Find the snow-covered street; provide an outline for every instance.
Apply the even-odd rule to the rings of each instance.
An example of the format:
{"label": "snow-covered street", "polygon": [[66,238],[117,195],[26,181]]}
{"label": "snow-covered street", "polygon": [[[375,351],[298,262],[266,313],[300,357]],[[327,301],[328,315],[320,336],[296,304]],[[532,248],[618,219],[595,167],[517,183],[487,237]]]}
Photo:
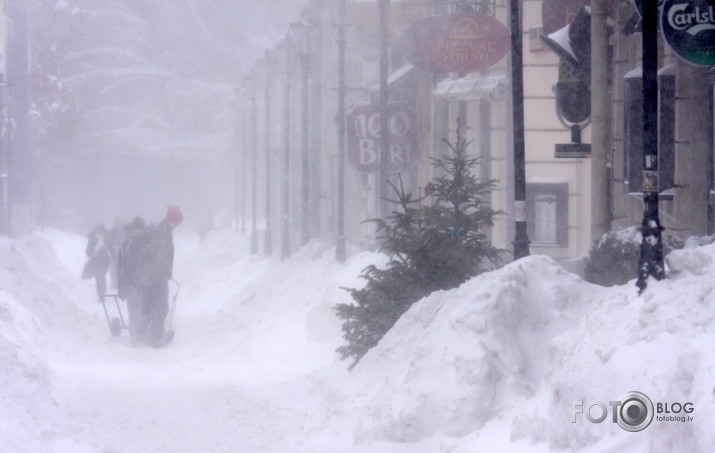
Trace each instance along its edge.
{"label": "snow-covered street", "polygon": [[[320,442],[314,438],[310,447],[304,447],[314,433],[330,427],[324,422],[328,415],[340,410],[326,385],[327,379],[312,372],[334,361],[335,338],[339,336],[339,325],[328,309],[323,314],[297,293],[289,300],[279,293],[270,294],[269,285],[262,285],[269,293],[256,295],[257,286],[245,269],[254,269],[253,277],[260,280],[271,260],[248,257],[229,267],[220,262],[236,258],[219,243],[215,246],[225,254],[199,253],[197,241],[178,239],[180,250],[194,253],[179,253],[176,278],[184,283],[177,299],[176,332],[180,332],[172,345],[163,349],[130,346],[126,331],[121,338],[111,338],[101,306],[95,301],[93,282],[72,281],[72,271],[82,264],[82,239],[52,231],[50,242],[37,237],[17,243],[18,264],[25,265],[22,286],[35,279],[34,307],[45,314],[47,350],[47,374],[37,386],[49,385],[55,404],[48,404],[63,420],[64,427],[42,422],[34,408],[27,420],[20,420],[20,428],[27,428],[25,435],[34,437],[35,422],[47,430],[43,440],[16,436],[12,446],[19,451],[74,451],[79,448],[95,451],[234,451],[233,446],[243,451],[313,451]],[[57,293],[41,286],[44,271],[68,280]],[[218,260],[213,272],[196,272],[203,259]],[[47,243],[60,248],[58,256],[67,267],[53,266],[59,264]],[[24,260],[29,256],[45,263],[43,270]],[[116,308],[107,304],[111,317],[116,316]],[[331,371],[347,374],[342,365]],[[319,274],[311,287],[321,284]]]}
{"label": "snow-covered street", "polygon": [[[584,451],[707,451],[715,442],[715,351],[713,246],[682,250],[671,263],[681,271],[638,297],[634,285],[599,289],[564,271],[549,258],[537,255],[473,279],[453,291],[437,292],[416,304],[350,374],[334,351],[342,343],[340,325],[331,307],[350,298],[340,287],[360,286],[359,271],[370,263],[381,263],[384,257],[364,251],[341,266],[329,253],[308,246],[287,261],[247,254],[247,239],[231,231],[213,231],[200,246],[198,238],[178,231],[175,279],[181,283],[174,324],[176,339],[166,348],[131,347],[126,331],[120,338],[111,338],[103,310],[95,300],[93,282],[80,280],[84,238],[50,229],[16,240],[2,239],[0,279],[0,433],[4,452],[336,452],[375,453],[381,452]],[[630,390],[641,390],[655,401],[693,403],[692,422],[654,422],[644,432],[628,433],[609,420],[596,425],[582,417],[574,425],[573,401],[609,401]]]}

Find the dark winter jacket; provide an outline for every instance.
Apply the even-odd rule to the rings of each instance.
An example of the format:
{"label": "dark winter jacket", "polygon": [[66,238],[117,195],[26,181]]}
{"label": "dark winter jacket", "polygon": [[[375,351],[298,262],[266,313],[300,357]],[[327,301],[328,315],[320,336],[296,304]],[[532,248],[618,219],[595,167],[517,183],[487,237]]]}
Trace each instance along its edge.
{"label": "dark winter jacket", "polygon": [[137,286],[135,269],[136,265],[132,261],[131,251],[134,238],[130,238],[123,241],[117,253],[117,288],[119,297],[123,299],[126,297],[128,288],[134,288]]}
{"label": "dark winter jacket", "polygon": [[105,235],[104,241],[107,249],[111,257],[115,258],[119,251],[119,250],[123,245],[125,240],[124,237],[123,225],[115,224],[108,231]]}
{"label": "dark winter jacket", "polygon": [[106,273],[109,267],[110,261],[107,249],[99,240],[95,234],[90,234],[86,250],[86,254],[89,259],[88,265],[92,268],[92,275],[100,275]]}
{"label": "dark winter jacket", "polygon": [[136,282],[138,286],[146,286],[158,283],[164,283],[172,278],[174,254],[173,233],[166,220],[162,220],[161,222],[147,226],[145,232],[131,242],[126,258],[127,265],[132,267],[129,278]]}

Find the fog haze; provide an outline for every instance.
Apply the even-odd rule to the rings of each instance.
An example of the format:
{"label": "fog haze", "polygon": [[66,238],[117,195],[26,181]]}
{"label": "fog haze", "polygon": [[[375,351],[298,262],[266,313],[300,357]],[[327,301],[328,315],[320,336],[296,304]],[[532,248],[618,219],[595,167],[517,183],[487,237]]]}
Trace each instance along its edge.
{"label": "fog haze", "polygon": [[289,22],[297,19],[303,2],[290,0],[249,1],[241,0],[145,0],[109,1],[56,0],[32,2],[27,15],[31,53],[29,90],[31,108],[38,123],[37,150],[42,150],[43,215],[61,226],[75,230],[119,216],[125,219],[140,213],[150,221],[161,217],[166,204],[180,204],[187,212],[187,225],[197,224],[231,202],[232,191],[226,187],[232,177],[231,154],[235,149],[235,87],[250,63],[284,34]]}

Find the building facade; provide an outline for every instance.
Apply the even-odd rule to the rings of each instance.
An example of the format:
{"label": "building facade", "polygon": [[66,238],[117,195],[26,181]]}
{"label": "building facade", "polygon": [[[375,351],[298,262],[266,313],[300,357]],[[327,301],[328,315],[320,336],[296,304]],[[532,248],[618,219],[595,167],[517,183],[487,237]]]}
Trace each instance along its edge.
{"label": "building facade", "polygon": [[[509,2],[430,2],[394,1],[389,4],[388,38],[388,100],[411,110],[416,126],[416,145],[408,165],[383,174],[393,182],[400,180],[408,190],[418,194],[434,175],[430,159],[442,156],[448,149],[441,139],[456,140],[458,135],[470,141],[469,153],[480,158],[479,177],[498,181],[488,202],[502,213],[489,233],[494,244],[509,250],[514,239],[514,181],[510,67],[509,54],[488,68],[472,73],[426,71],[410,64],[405,47],[405,34],[412,24],[435,15],[481,11],[508,25]],[[521,1],[524,89],[527,207],[526,214],[532,253],[543,253],[564,261],[586,255],[593,239],[591,161],[589,154],[556,152],[558,147],[575,143],[570,124],[562,121],[557,113],[556,83],[567,77],[559,56],[542,38],[570,24],[584,1]],[[659,38],[661,212],[666,234],[689,235],[712,234],[713,224],[713,68],[693,66],[682,60]],[[608,206],[606,216],[611,230],[640,225],[643,212],[642,181],[642,99],[640,75],[641,41],[634,1],[608,1],[608,61],[593,63],[608,67],[608,111],[605,146],[596,151],[605,154],[608,185],[593,196],[605,198]],[[309,168],[312,238],[320,238],[325,247],[334,245],[337,235],[339,150],[338,127],[338,83],[340,2],[310,1],[304,13],[315,30],[309,78],[311,163]],[[346,55],[347,153],[355,152],[355,118],[349,110],[380,105],[380,1],[345,1]],[[374,230],[363,221],[380,215],[379,171],[358,167],[348,159],[345,170],[345,234],[349,244],[360,247],[374,247]],[[290,217],[309,208],[294,195],[301,192],[300,164],[297,159],[289,170],[294,201],[288,207]],[[293,101],[293,144],[300,143],[300,99]],[[591,128],[586,121],[580,133],[580,142],[591,144]],[[591,92],[587,91],[570,103],[589,105]],[[277,206],[274,218],[284,214]],[[571,45],[591,45],[587,35],[586,42]]]}

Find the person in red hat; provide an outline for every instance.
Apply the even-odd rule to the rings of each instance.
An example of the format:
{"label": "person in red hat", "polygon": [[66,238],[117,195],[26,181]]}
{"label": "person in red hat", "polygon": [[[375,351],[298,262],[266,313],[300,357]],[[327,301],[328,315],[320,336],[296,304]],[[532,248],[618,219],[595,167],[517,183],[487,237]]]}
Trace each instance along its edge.
{"label": "person in red hat", "polygon": [[142,325],[140,329],[140,336],[151,346],[158,347],[164,345],[164,323],[169,310],[168,291],[168,282],[172,279],[174,255],[173,230],[183,222],[183,214],[177,206],[169,205],[165,216],[160,222],[147,226],[145,232],[141,237],[139,246],[140,254],[138,261],[137,283],[141,293],[142,305]]}
{"label": "person in red hat", "polygon": [[140,341],[139,334],[142,324],[142,313],[143,307],[141,290],[137,285],[138,276],[137,271],[141,264],[137,260],[141,258],[141,251],[137,249],[137,243],[141,243],[142,237],[145,231],[145,221],[138,216],[124,226],[124,239],[117,253],[117,294],[120,299],[126,300],[128,315],[130,337],[133,345],[137,345]]}

